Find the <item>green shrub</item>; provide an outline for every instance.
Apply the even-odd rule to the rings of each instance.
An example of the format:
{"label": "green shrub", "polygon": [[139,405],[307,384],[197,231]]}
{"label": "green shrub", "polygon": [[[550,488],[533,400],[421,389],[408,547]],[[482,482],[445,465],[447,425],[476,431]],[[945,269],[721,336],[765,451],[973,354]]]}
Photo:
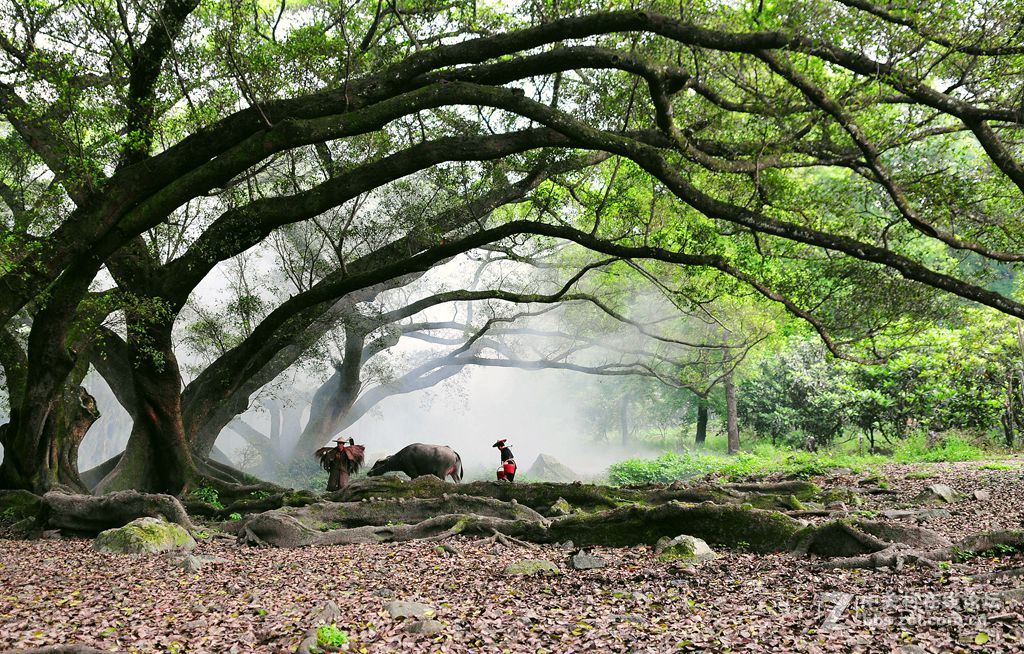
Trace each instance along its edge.
{"label": "green shrub", "polygon": [[350,639],[348,634],[344,631],[338,628],[336,624],[325,624],[317,628],[317,642],[319,646],[335,647],[339,647],[348,643]]}

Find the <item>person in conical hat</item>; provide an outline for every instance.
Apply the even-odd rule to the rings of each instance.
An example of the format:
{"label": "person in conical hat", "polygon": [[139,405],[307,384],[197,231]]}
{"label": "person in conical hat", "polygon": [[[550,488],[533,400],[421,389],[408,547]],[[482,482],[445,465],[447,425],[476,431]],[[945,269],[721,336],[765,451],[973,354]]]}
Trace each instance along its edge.
{"label": "person in conical hat", "polygon": [[333,441],[337,444],[333,447],[325,447],[318,449],[315,454],[324,470],[330,472],[326,491],[331,492],[345,488],[348,484],[349,475],[356,473],[363,463],[365,451],[364,446],[355,444],[353,438],[346,439],[342,436]]}
{"label": "person in conical hat", "polygon": [[517,468],[513,453],[507,444],[507,439],[501,439],[492,445],[492,447],[498,448],[501,458],[501,464],[497,472],[497,479],[513,482]]}

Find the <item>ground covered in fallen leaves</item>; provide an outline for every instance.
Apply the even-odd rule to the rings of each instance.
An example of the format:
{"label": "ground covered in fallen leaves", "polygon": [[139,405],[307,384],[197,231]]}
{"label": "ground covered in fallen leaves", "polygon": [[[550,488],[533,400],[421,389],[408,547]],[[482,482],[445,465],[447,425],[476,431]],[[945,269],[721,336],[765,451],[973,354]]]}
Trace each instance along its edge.
{"label": "ground covered in fallen leaves", "polygon": [[[766,556],[725,550],[718,559],[690,568],[658,562],[649,547],[595,550],[609,565],[598,570],[576,571],[568,566],[570,551],[556,546],[504,548],[484,541],[458,538],[448,541],[460,555],[436,552],[434,543],[421,542],[280,550],[245,547],[223,537],[202,541],[195,553],[222,556],[229,562],[188,573],[163,556],[135,557],[94,553],[89,540],[0,540],[0,649],[76,642],[115,651],[224,652],[293,652],[323,606],[334,600],[343,612],[336,625],[350,637],[346,652],[668,652],[672,651],[875,652],[1024,651],[1024,556],[1002,551],[935,569],[909,567],[902,570],[819,570],[812,561],[779,554]],[[992,464],[966,463],[884,467],[880,472],[896,495],[870,497],[860,509],[869,513],[906,504],[927,484],[946,483],[969,496],[924,525],[954,539],[980,530],[1021,528],[1024,517],[1024,482],[1019,462]],[[431,635],[408,633],[406,622],[390,618],[383,605],[394,598],[432,605],[443,628]],[[501,574],[505,564],[526,558],[547,558],[560,566],[560,575],[511,578]],[[821,485],[852,486],[861,475],[850,473],[815,479]],[[975,490],[989,490],[990,499],[974,499]]]}

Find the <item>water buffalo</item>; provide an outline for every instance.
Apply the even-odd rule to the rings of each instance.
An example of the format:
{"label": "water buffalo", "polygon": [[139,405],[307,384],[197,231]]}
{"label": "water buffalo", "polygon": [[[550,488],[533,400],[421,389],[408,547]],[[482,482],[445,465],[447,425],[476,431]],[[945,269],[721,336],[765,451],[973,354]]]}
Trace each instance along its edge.
{"label": "water buffalo", "polygon": [[378,460],[368,472],[366,476],[378,476],[387,472],[400,471],[412,478],[429,474],[444,480],[449,474],[456,483],[462,482],[463,470],[461,458],[457,452],[447,446],[414,443],[405,447],[393,455]]}

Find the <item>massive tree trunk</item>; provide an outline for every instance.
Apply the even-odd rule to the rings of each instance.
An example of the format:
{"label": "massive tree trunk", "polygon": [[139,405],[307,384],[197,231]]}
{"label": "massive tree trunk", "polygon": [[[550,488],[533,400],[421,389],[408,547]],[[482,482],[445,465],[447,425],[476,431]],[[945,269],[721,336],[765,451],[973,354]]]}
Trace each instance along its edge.
{"label": "massive tree trunk", "polygon": [[[78,354],[68,342],[79,304],[96,272],[95,267],[69,271],[69,276],[52,289],[48,302],[34,317],[28,340],[27,352],[18,353],[7,348],[18,346],[9,331],[3,341],[5,367],[16,371],[15,384],[11,385],[11,404],[10,419],[0,432],[0,442],[4,447],[4,459],[0,467],[0,487],[27,489],[41,494],[57,483],[83,489],[77,474],[77,447],[92,421],[83,419],[73,410],[65,416],[64,405],[68,387],[77,393],[78,383],[84,372],[69,384],[69,378],[76,366]],[[81,433],[76,436],[69,435],[65,430],[72,425]],[[61,460],[73,465],[62,467],[68,477],[63,477]]]}
{"label": "massive tree trunk", "polygon": [[132,432],[125,451],[112,472],[97,485],[96,492],[103,493],[118,490],[133,489],[178,494],[187,489],[198,473],[184,429],[181,412],[181,378],[171,339],[171,320],[131,316],[129,320],[128,350],[132,364],[132,376],[136,407]]}

